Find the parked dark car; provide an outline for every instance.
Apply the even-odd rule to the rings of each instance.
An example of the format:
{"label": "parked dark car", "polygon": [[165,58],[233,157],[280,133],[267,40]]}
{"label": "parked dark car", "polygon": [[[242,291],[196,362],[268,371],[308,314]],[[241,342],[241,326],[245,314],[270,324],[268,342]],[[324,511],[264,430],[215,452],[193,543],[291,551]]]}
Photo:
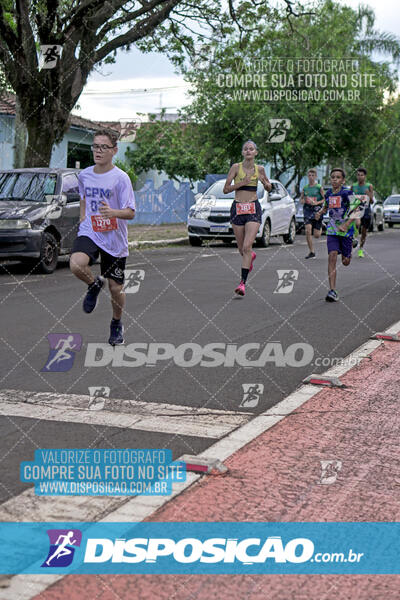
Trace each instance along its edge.
{"label": "parked dark car", "polygon": [[76,169],[38,168],[22,168],[24,169],[0,170],[0,259],[16,259],[28,262],[43,273],[52,273],[56,268],[59,256],[69,254],[79,226],[80,200],[77,175],[80,171]]}

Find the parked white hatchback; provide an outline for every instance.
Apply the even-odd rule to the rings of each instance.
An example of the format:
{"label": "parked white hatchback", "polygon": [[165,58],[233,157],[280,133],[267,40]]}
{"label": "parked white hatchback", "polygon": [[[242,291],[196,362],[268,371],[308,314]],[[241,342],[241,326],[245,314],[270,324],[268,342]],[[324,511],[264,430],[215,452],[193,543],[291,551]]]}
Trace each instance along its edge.
{"label": "parked white hatchback", "polygon": [[[221,179],[212,184],[206,192],[198,197],[196,203],[190,207],[187,220],[189,241],[192,246],[201,246],[203,241],[219,239],[225,242],[230,242],[234,240],[234,235],[230,219],[230,210],[234,197],[234,192],[224,195],[223,190],[225,179]],[[295,218],[296,210],[294,201],[286,189],[279,181],[271,179],[272,188],[271,192],[265,191],[261,183],[258,183],[257,194],[262,210],[262,221],[256,239],[257,244],[264,247],[268,246],[272,236],[283,236],[284,243],[293,244],[296,234],[296,222]]]}

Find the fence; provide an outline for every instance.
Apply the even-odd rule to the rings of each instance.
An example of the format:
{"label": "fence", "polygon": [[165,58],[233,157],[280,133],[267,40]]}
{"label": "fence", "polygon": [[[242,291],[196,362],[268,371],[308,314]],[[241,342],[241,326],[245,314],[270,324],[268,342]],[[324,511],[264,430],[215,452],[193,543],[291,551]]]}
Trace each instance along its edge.
{"label": "fence", "polygon": [[133,224],[145,224],[158,225],[164,223],[173,223],[186,222],[188,212],[190,207],[194,202],[194,195],[190,188],[189,183],[180,183],[179,187],[177,190],[172,181],[164,181],[162,185],[157,189],[154,188],[154,184],[152,180],[146,180],[144,186],[139,190],[135,191],[137,209]]}
{"label": "fence", "polygon": [[[175,223],[186,222],[189,209],[191,205],[195,202],[193,193],[188,182],[181,182],[177,190],[171,180],[164,181],[158,189],[155,189],[153,180],[148,179],[140,190],[135,191],[137,209],[133,224],[144,224],[157,225],[165,223]],[[227,175],[207,174],[204,181],[200,182],[197,189],[199,193],[203,193],[213,183],[218,180],[226,177]]]}

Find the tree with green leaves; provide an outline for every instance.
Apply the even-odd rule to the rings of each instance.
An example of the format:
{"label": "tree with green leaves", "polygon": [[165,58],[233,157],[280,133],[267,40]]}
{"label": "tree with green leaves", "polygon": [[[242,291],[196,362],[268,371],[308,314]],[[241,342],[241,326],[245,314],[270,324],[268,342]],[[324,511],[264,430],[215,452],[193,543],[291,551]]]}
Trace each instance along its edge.
{"label": "tree with green leaves", "polygon": [[[183,176],[195,179],[209,172],[227,172],[230,165],[240,159],[242,142],[251,137],[259,147],[259,160],[269,161],[273,166],[273,175],[279,177],[290,170],[297,184],[310,166],[314,166],[324,161],[345,165],[351,171],[365,161],[378,138],[385,98],[394,92],[396,85],[396,73],[391,62],[373,61],[370,53],[377,51],[388,56],[389,61],[397,62],[400,56],[400,42],[392,35],[376,31],[374,12],[363,5],[358,10],[330,1],[318,0],[308,13],[296,13],[296,21],[283,19],[271,8],[267,19],[262,19],[253,12],[240,22],[246,26],[246,35],[242,29],[232,31],[224,40],[215,40],[204,46],[190,66],[182,66],[186,79],[191,83],[192,103],[182,111],[180,123],[171,124],[161,121],[139,131],[137,138],[137,154],[129,154],[136,168],[164,170],[171,176]],[[291,57],[294,61],[327,57],[339,60],[343,57],[352,57],[357,64],[358,74],[367,78],[373,77],[374,85],[362,87],[360,100],[353,102],[291,101],[269,102],[235,95],[236,89],[220,83],[227,81],[226,75],[241,75],[255,72],[257,65],[272,59],[276,60]],[[270,123],[271,118],[291,121],[285,140],[278,143],[271,142]],[[333,67],[326,73],[329,78],[334,74]],[[190,163],[196,157],[195,166]]]}
{"label": "tree with green leaves", "polygon": [[395,100],[389,101],[385,104],[380,114],[379,128],[379,132],[371,147],[371,151],[365,162],[368,172],[368,179],[373,182],[374,188],[382,200],[393,193],[397,193],[400,189],[400,100],[398,96]]}
{"label": "tree with green leaves", "polygon": [[[96,65],[113,61],[118,49],[129,49],[133,44],[145,53],[152,50],[166,53],[177,65],[183,62],[185,49],[193,50],[196,40],[221,38],[234,27],[242,29],[250,15],[259,14],[263,7],[268,8],[269,0],[230,0],[227,13],[222,10],[220,0],[116,0],[0,0],[0,65],[8,82],[16,94],[21,108],[21,117],[28,129],[28,144],[25,163],[30,166],[41,166],[49,164],[53,144],[60,142],[67,128],[70,112],[76,104],[90,74]],[[57,46],[61,46],[62,50],[54,68],[40,68],[39,53],[41,46],[50,46],[50,52],[58,52]],[[284,1],[289,10],[292,4],[289,0]],[[287,15],[291,18],[292,9]]]}

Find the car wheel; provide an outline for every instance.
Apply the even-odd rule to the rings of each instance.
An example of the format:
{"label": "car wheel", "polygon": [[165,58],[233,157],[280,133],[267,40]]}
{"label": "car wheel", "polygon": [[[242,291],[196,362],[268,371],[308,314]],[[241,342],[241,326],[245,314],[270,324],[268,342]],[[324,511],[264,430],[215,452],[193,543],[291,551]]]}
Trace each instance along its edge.
{"label": "car wheel", "polygon": [[270,242],[271,232],[270,221],[267,219],[265,224],[263,230],[261,237],[257,240],[257,244],[262,247],[268,247],[268,246]]}
{"label": "car wheel", "polygon": [[391,222],[388,223],[389,228],[393,228],[393,225],[395,225]]}
{"label": "car wheel", "polygon": [[189,236],[189,241],[190,245],[194,247],[198,247],[202,246],[202,242],[203,242],[201,238],[192,236]]}
{"label": "car wheel", "polygon": [[58,256],[59,252],[58,245],[57,241],[53,234],[48,232],[44,232],[42,236],[40,254],[39,261],[36,266],[38,271],[45,274],[51,274],[56,268],[58,260]]}
{"label": "car wheel", "polygon": [[293,244],[296,236],[296,226],[295,219],[292,219],[290,223],[288,234],[283,235],[283,239],[284,243],[289,244]]}

